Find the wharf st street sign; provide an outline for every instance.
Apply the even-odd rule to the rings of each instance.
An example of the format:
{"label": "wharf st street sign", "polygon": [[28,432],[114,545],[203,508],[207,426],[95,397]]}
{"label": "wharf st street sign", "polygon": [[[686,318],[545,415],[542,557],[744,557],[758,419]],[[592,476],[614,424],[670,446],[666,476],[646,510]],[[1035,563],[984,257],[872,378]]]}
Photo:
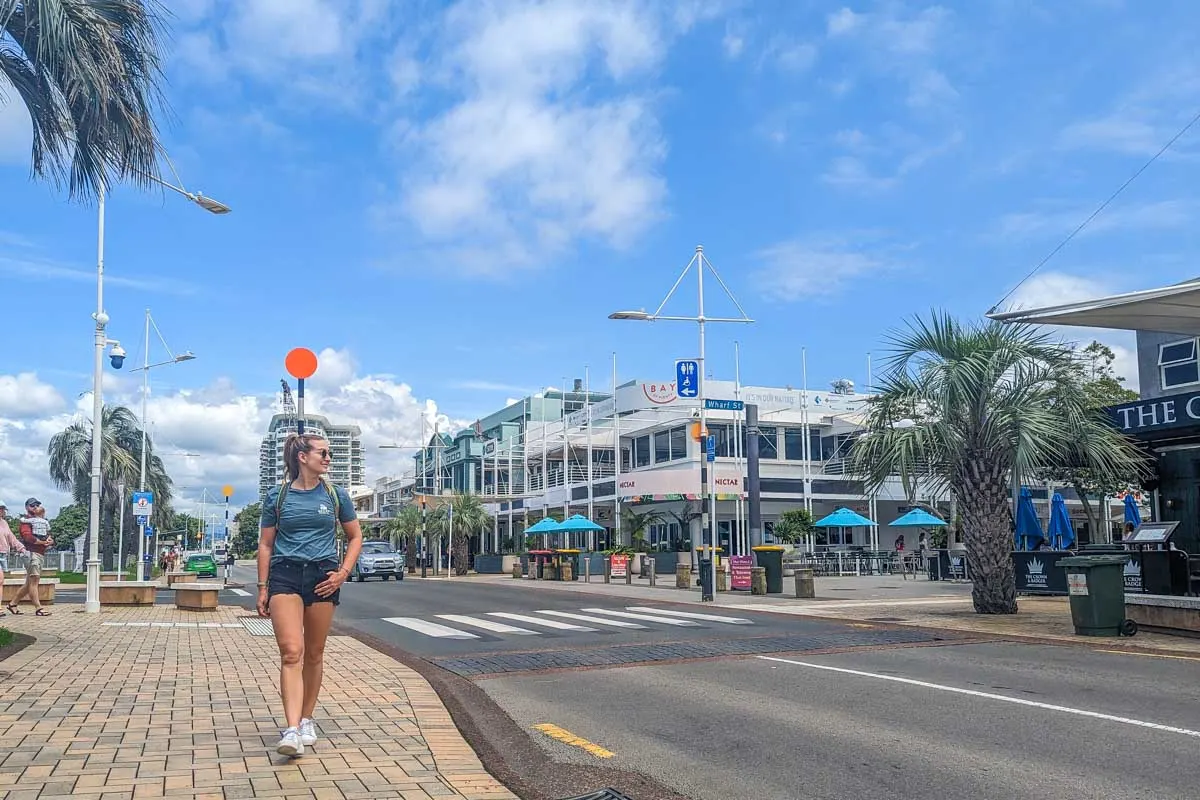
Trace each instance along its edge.
{"label": "wharf st street sign", "polygon": [[1158,434],[1189,428],[1200,428],[1200,392],[1191,392],[1182,394],[1141,400],[1109,407],[1105,409],[1118,428],[1129,435],[1137,437],[1152,438]]}

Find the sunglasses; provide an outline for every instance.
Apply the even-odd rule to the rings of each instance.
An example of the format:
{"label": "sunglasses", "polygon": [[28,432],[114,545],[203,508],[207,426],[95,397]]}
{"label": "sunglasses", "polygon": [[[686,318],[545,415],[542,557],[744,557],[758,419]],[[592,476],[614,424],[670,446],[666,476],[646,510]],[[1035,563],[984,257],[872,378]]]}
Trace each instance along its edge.
{"label": "sunglasses", "polygon": [[332,454],[329,449],[312,450],[311,452],[323,459],[332,459]]}

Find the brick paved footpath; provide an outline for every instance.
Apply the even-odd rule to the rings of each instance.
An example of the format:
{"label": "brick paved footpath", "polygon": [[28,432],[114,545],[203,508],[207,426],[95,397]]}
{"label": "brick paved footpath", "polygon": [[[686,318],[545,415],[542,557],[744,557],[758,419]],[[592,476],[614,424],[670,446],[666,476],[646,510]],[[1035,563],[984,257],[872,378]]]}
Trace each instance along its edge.
{"label": "brick paved footpath", "polygon": [[[90,616],[59,604],[51,617],[37,618],[28,607],[21,616],[4,616],[0,625],[37,637],[38,642],[0,663],[0,798],[7,800],[59,797],[135,800],[160,797],[224,800],[279,797],[327,800],[373,798],[501,800],[516,797],[485,771],[430,685],[412,669],[348,637],[330,637],[326,649],[324,690],[315,716],[323,738],[301,758],[291,762],[273,753],[281,725],[277,687],[277,652],[273,637],[254,636],[238,623],[245,610],[224,608],[208,613],[181,612],[169,607],[106,609]],[[167,627],[174,622],[206,624],[212,627]],[[103,623],[142,623],[138,627]]]}

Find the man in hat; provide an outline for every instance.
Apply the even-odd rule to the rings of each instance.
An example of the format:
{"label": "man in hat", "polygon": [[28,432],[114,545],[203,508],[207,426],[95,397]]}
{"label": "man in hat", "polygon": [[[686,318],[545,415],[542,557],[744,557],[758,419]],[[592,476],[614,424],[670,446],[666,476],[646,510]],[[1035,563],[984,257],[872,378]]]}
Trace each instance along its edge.
{"label": "man in hat", "polygon": [[[13,534],[7,520],[7,504],[0,499],[0,587],[3,587],[4,573],[9,567],[9,561],[10,553],[17,554],[26,554],[26,548]],[[5,616],[4,612],[0,612],[0,616]]]}
{"label": "man in hat", "polygon": [[50,533],[49,524],[45,519],[45,509],[37,498],[29,497],[25,504],[25,514],[20,521],[21,538],[28,551],[26,581],[12,601],[6,605],[10,614],[21,614],[18,605],[24,597],[28,597],[34,607],[36,616],[49,616],[50,612],[43,608],[38,597],[38,587],[42,570],[44,566],[46,551],[54,545],[54,541]]}

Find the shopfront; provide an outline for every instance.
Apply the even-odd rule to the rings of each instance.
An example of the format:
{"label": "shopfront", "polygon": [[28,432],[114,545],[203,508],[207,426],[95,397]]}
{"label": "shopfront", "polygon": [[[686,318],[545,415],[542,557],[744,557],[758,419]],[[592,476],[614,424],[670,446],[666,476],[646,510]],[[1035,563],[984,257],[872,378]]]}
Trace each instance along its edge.
{"label": "shopfront", "polygon": [[1197,523],[1200,518],[1200,390],[1190,392],[1135,401],[1107,409],[1117,427],[1143,444],[1152,455],[1154,474],[1144,487],[1153,490],[1152,506],[1154,519],[1179,523],[1171,539],[1175,547],[1193,554],[1200,554],[1200,528]]}

